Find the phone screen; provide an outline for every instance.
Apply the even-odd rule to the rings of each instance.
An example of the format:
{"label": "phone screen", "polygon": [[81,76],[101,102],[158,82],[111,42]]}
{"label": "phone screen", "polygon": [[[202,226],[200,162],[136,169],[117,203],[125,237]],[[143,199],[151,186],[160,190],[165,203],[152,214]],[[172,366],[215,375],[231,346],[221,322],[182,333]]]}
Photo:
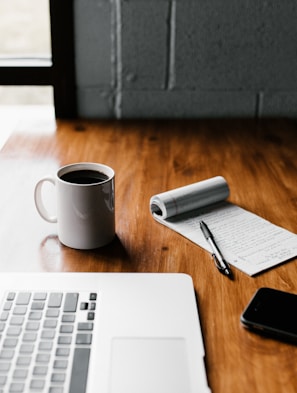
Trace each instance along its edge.
{"label": "phone screen", "polygon": [[256,293],[247,307],[241,316],[241,321],[243,325],[249,328],[259,330],[269,334],[280,336],[284,338],[296,340],[297,342],[297,320],[296,316],[297,308],[297,295],[269,288],[260,288]]}

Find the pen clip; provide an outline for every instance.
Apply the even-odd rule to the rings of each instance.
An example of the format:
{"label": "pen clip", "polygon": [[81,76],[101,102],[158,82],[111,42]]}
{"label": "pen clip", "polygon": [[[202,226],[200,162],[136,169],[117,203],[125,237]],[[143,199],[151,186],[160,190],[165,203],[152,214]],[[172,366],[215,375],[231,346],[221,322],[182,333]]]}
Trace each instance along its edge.
{"label": "pen clip", "polygon": [[229,266],[226,261],[224,266],[218,259],[217,256],[213,253],[212,252],[212,256],[214,260],[215,264],[215,265],[219,271],[221,273],[228,276],[231,280],[233,277],[232,272],[229,267]]}
{"label": "pen clip", "polygon": [[214,260],[216,266],[220,271],[224,271],[225,269],[225,267],[223,267],[217,257],[213,252],[212,255],[212,256]]}

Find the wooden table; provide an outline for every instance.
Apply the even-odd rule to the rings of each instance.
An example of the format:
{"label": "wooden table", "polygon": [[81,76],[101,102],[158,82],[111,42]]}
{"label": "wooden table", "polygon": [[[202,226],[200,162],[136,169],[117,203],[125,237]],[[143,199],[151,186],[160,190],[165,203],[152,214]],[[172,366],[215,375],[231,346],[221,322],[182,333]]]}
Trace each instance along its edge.
{"label": "wooden table", "polygon": [[[183,272],[192,275],[196,291],[205,343],[207,372],[212,393],[262,393],[297,392],[297,346],[261,337],[244,329],[240,324],[240,315],[255,290],[264,285],[297,293],[297,258],[252,278],[233,268],[235,278],[233,282],[217,272],[209,254],[181,236],[156,222],[149,212],[149,199],[154,194],[218,175],[224,176],[230,185],[231,193],[229,200],[293,232],[297,233],[297,123],[284,120],[268,120],[261,122],[246,120],[162,121],[58,121],[56,129],[49,127],[46,121],[36,124],[20,123],[0,153],[1,190],[0,271],[88,271],[129,272]],[[41,176],[65,164],[78,161],[94,161],[104,163],[114,168],[116,173],[116,240],[108,246],[94,251],[78,251],[62,246],[57,239],[56,226],[43,221],[36,212],[33,200],[34,185]]]}

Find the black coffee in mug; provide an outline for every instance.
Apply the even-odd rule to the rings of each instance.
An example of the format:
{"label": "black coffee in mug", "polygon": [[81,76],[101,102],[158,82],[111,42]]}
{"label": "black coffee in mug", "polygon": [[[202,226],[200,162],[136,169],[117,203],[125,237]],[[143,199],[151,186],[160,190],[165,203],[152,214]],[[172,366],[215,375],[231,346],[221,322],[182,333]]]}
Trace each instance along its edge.
{"label": "black coffee in mug", "polygon": [[108,176],[101,172],[93,170],[87,170],[89,169],[85,170],[77,170],[66,173],[61,176],[61,180],[71,183],[76,184],[93,184],[100,183],[104,181],[108,180]]}

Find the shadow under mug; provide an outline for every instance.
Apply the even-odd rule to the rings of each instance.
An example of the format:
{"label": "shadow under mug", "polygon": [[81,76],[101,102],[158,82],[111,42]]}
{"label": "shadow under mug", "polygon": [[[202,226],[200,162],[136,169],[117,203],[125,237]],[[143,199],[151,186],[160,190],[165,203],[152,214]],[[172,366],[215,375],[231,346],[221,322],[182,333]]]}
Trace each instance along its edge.
{"label": "shadow under mug", "polygon": [[[58,236],[61,243],[69,247],[82,250],[98,248],[106,245],[112,241],[115,235],[115,214],[114,205],[115,195],[114,182],[115,174],[113,169],[108,166],[97,163],[82,162],[64,166],[57,170],[55,175],[46,176],[39,180],[35,187],[34,197],[37,210],[42,218],[47,221],[58,225]],[[42,196],[42,190],[44,182],[50,182],[56,187],[57,212],[54,216],[50,214],[44,204]]]}

